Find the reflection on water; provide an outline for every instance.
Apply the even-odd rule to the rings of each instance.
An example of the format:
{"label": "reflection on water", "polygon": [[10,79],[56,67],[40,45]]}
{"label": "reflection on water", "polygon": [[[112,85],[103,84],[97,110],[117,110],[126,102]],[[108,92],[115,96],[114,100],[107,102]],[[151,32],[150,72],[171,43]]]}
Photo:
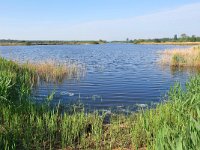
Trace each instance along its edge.
{"label": "reflection on water", "polygon": [[110,109],[111,107],[125,111],[128,109],[134,109],[140,107],[144,108],[155,103],[159,102],[173,84],[177,81],[180,81],[183,85],[190,75],[195,73],[197,71],[180,68],[161,67],[157,62],[159,58],[158,51],[182,46],[156,45],[144,45],[122,44],[104,44],[102,45],[74,45],[26,46],[0,47],[0,52],[3,57],[25,61],[29,60],[34,61],[38,61],[46,59],[53,59],[65,62],[68,61],[85,64],[87,69],[85,77],[78,80],[74,79],[66,80],[61,84],[57,85],[51,83],[40,85],[34,93],[35,98],[38,102],[42,102],[45,97],[46,97],[55,89],[54,103],[58,103],[59,101],[63,104],[76,103],[77,100],[83,102],[86,107],[90,109]]}
{"label": "reflection on water", "polygon": [[177,73],[186,74],[184,73],[193,74],[199,74],[200,72],[200,68],[196,67],[172,67],[174,66],[170,67],[171,74],[174,75],[179,74]]}
{"label": "reflection on water", "polygon": [[198,67],[184,67],[174,66],[164,65],[159,67],[162,68],[163,71],[168,71],[170,68],[170,71],[171,75],[175,77],[182,74],[187,74],[188,76],[191,75],[199,74],[200,72],[200,68]]}

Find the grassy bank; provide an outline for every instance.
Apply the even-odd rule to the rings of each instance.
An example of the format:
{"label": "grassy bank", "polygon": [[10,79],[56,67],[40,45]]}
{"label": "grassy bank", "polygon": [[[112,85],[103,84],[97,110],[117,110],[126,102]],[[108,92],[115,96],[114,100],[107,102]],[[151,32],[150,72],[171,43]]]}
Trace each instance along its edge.
{"label": "grassy bank", "polygon": [[126,149],[154,149],[158,150],[165,149],[182,149],[186,150],[190,149],[197,150],[200,146],[200,76],[197,76],[189,80],[186,86],[186,90],[182,89],[179,84],[176,84],[169,92],[167,101],[160,104],[154,109],[142,110],[138,112],[127,115],[121,114],[101,114],[97,112],[89,113],[84,113],[84,111],[76,111],[75,107],[72,107],[72,111],[63,111],[62,107],[58,104],[54,109],[49,109],[49,103],[53,95],[51,95],[45,99],[43,105],[36,105],[31,99],[30,95],[32,90],[33,80],[35,74],[35,70],[22,67],[14,62],[3,59],[0,59],[0,138],[0,147],[3,149]]}
{"label": "grassy bank", "polygon": [[178,49],[166,50],[161,54],[161,64],[165,65],[169,65],[173,67],[194,67],[199,68],[200,66],[200,46],[194,46],[196,47],[182,49]]}

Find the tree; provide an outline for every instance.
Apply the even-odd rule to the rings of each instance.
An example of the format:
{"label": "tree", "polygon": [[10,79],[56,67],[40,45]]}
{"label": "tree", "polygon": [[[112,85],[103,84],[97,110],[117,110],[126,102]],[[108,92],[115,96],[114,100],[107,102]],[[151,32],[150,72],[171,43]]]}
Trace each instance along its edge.
{"label": "tree", "polygon": [[191,39],[190,37],[191,41],[192,42],[196,42],[197,39],[195,35],[192,35]]}
{"label": "tree", "polygon": [[178,38],[176,33],[174,36],[174,37],[175,42]]}
{"label": "tree", "polygon": [[181,33],[181,38],[186,38],[187,36],[184,32],[182,35]]}
{"label": "tree", "polygon": [[157,43],[160,43],[162,41],[159,39],[154,39],[153,41]]}

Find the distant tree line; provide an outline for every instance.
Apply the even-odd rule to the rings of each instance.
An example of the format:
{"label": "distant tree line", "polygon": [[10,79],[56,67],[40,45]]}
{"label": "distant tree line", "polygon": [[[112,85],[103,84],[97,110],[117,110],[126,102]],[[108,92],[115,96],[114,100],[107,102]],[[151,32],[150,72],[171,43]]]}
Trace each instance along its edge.
{"label": "distant tree line", "polygon": [[44,40],[46,41],[36,40],[16,40],[4,39],[0,39],[0,45],[60,45],[69,44],[73,45],[78,44],[76,45],[81,44],[102,44],[107,42],[105,40],[101,40],[101,39],[97,41],[50,41]]}
{"label": "distant tree line", "polygon": [[186,34],[181,34],[179,38],[177,34],[175,34],[174,37],[170,38],[163,38],[147,39],[139,39],[131,40],[127,41],[126,39],[126,42],[133,43],[138,44],[136,43],[149,42],[159,43],[166,42],[200,42],[200,37],[194,35],[190,36],[189,36]]}

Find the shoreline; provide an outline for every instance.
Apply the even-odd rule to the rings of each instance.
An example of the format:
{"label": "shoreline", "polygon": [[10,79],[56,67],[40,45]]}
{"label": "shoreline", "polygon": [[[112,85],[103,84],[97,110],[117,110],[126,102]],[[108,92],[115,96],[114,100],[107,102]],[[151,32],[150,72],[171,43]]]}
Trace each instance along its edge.
{"label": "shoreline", "polygon": [[[96,111],[89,113],[84,113],[84,108],[80,110],[76,106],[72,106],[64,112],[64,107],[61,106],[59,102],[55,108],[51,108],[50,104],[53,99],[55,93],[54,91],[44,99],[44,103],[40,105],[36,104],[30,97],[32,90],[32,86],[34,82],[35,71],[28,66],[21,67],[20,65],[12,61],[0,58],[0,77],[1,81],[0,92],[0,115],[0,146],[9,149],[94,149],[164,149],[167,147],[176,147],[180,142],[184,149],[198,149],[200,140],[199,131],[200,115],[199,91],[200,76],[193,77],[187,82],[187,86],[185,90],[179,84],[175,84],[168,93],[168,99],[155,106],[155,108],[141,109],[134,113],[128,114],[112,114],[110,115],[105,113],[101,114]],[[191,143],[192,139],[196,141],[196,143]],[[193,137],[192,135],[198,135]]]}
{"label": "shoreline", "polygon": [[102,41],[15,41],[13,42],[0,42],[0,46],[28,46],[43,45],[91,45],[104,44],[108,42]]}
{"label": "shoreline", "polygon": [[158,42],[160,43],[156,42],[141,42],[136,44],[147,45],[182,45],[189,46],[200,45],[200,42]]}
{"label": "shoreline", "polygon": [[[0,42],[0,46],[29,46],[46,45],[92,45],[105,44],[110,42],[93,41],[86,42],[82,41],[66,42],[40,42],[36,43],[27,41],[25,42],[15,42],[11,43],[7,42]],[[193,46],[200,45],[200,42],[158,42],[160,43],[156,42],[145,42],[133,43],[119,42],[119,43],[123,44],[127,44],[144,45],[172,45],[189,46]]]}

